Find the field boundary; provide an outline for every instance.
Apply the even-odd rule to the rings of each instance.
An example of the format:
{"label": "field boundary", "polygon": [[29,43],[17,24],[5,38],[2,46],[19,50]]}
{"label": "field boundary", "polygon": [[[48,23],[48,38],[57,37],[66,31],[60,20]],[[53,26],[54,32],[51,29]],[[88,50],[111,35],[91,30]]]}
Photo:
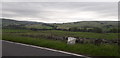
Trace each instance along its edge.
{"label": "field boundary", "polygon": [[59,50],[57,50],[49,48],[43,47],[32,45],[26,44],[15,42],[3,40],[2,41],[10,43],[22,45],[32,47],[42,49],[51,51],[56,52],[67,54],[71,55],[78,56],[86,58],[92,58],[87,56],[77,54],[75,53],[68,52]]}

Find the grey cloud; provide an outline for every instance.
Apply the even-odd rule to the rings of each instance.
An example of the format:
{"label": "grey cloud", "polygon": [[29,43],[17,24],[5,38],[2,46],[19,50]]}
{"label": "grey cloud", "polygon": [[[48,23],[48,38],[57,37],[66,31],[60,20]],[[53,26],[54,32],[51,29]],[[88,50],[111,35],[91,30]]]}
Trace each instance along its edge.
{"label": "grey cloud", "polygon": [[[60,19],[63,19],[63,23],[65,20],[66,22],[70,20],[73,21],[73,19],[76,21],[77,19],[78,21],[83,20],[90,20],[87,18],[76,18],[76,20],[75,20],[74,17],[77,13],[86,12],[93,12],[98,13],[95,15],[99,15],[100,18],[111,17],[109,16],[117,17],[117,13],[118,11],[117,6],[118,8],[117,3],[113,2],[4,2],[2,6],[3,14],[2,12],[3,17],[10,18],[14,18],[18,17],[22,18],[26,17],[31,18],[39,18],[35,20],[39,21],[37,20],[39,19],[41,21],[46,21],[50,20],[51,21],[53,20],[57,22],[57,21],[61,21],[62,22],[62,20]],[[73,17],[73,18],[69,18],[71,14],[75,14]],[[94,20],[96,19],[97,21],[97,18],[92,19],[91,18],[89,19]],[[66,16],[69,15],[68,17]],[[61,18],[59,18],[60,16]]]}
{"label": "grey cloud", "polygon": [[118,2],[120,0],[3,0],[3,2]]}

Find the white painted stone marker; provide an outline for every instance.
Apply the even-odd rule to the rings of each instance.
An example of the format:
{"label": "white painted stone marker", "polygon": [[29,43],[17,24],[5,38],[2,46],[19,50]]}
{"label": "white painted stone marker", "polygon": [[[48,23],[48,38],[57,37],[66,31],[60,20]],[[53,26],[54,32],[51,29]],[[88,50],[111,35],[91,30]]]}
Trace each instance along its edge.
{"label": "white painted stone marker", "polygon": [[68,44],[75,44],[76,40],[76,38],[72,37],[68,37],[67,45]]}

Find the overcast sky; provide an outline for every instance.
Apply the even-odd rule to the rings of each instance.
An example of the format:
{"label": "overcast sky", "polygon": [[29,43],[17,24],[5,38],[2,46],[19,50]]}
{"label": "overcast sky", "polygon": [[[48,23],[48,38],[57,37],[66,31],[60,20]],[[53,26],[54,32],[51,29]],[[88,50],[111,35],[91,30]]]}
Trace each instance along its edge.
{"label": "overcast sky", "polygon": [[118,21],[118,3],[116,2],[5,2],[3,3],[2,4],[2,17],[5,18],[11,18],[16,20],[25,21],[35,21],[49,23],[64,23],[68,22],[85,21]]}

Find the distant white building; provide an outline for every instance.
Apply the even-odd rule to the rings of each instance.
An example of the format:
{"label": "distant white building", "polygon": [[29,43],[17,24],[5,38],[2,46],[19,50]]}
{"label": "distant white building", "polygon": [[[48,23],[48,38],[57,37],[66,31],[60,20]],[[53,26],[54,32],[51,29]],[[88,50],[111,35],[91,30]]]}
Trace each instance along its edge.
{"label": "distant white building", "polygon": [[76,38],[72,37],[68,37],[67,45],[68,44],[75,44],[76,40]]}

